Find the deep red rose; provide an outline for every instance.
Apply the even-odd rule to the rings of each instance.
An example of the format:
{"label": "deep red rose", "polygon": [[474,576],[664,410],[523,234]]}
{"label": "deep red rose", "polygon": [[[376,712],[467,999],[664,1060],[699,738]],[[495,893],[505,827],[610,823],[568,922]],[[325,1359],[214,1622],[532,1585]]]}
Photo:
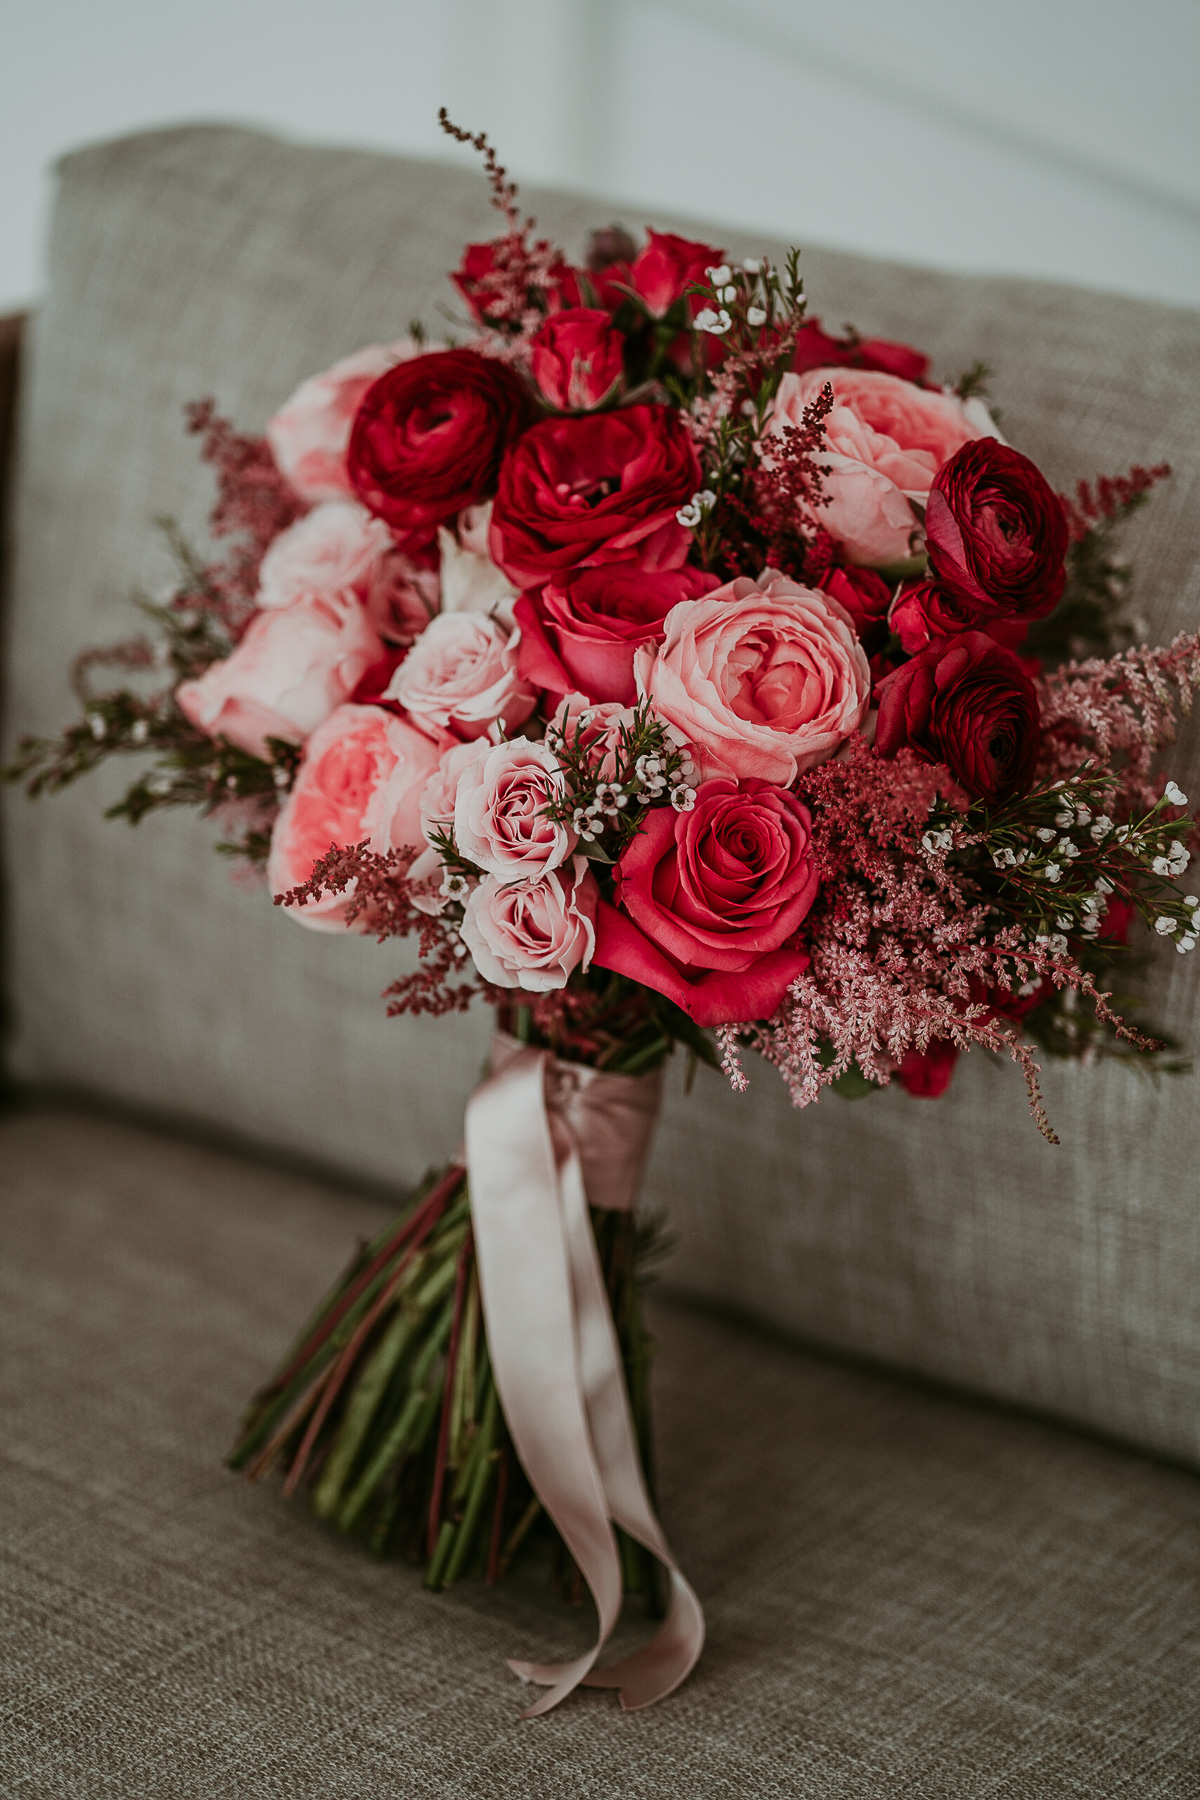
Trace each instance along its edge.
{"label": "deep red rose", "polygon": [[899,1066],[899,1080],[908,1093],[914,1097],[933,1098],[940,1097],[949,1086],[959,1054],[959,1048],[948,1039],[932,1039],[925,1051],[910,1049],[904,1056]]}
{"label": "deep red rose", "polygon": [[1099,940],[1112,942],[1125,947],[1128,943],[1129,933],[1134,921],[1138,916],[1137,909],[1133,902],[1115,894],[1108,897],[1103,920],[1097,935]]}
{"label": "deep red rose", "polygon": [[396,702],[386,701],[383,697],[394,673],[409,653],[406,648],[389,648],[384,656],[371,663],[365,670],[349,697],[349,703],[359,705],[378,704],[398,716],[402,716],[402,710]]}
{"label": "deep red rose", "polygon": [[978,618],[954,595],[945,591],[932,582],[924,582],[912,586],[902,593],[891,612],[891,625],[906,652],[912,655],[923,649],[935,638],[947,637],[966,630],[981,630],[1007,648],[1017,650],[1027,636],[1029,620],[995,616]]}
{"label": "deep red rose", "polygon": [[677,522],[676,512],[701,485],[700,465],[690,436],[673,407],[640,405],[607,412],[542,420],[527,431],[502,459],[489,539],[492,558],[519,589],[540,587],[568,568],[623,561],[651,570],[677,568],[686,560],[691,534]]}
{"label": "deep red rose", "polygon": [[879,713],[874,748],[886,758],[908,744],[927,760],[945,763],[956,780],[974,797],[997,802],[1029,787],[1038,749],[1040,713],[1035,689],[1018,658],[980,630],[934,641],[878,684]]}
{"label": "deep red rose", "polygon": [[465,349],[432,353],[395,365],[367,390],[354,420],[347,455],[347,469],[358,497],[401,538],[416,542],[431,538],[438,525],[493,492],[501,455],[531,420],[534,405],[522,381],[507,365]]}
{"label": "deep red rose", "polygon": [[925,522],[929,563],[938,584],[980,622],[999,613],[1028,620],[1046,615],[1057,603],[1064,589],[1068,528],[1062,504],[1032,460],[994,438],[982,437],[963,445],[938,471],[929,494]]}
{"label": "deep red rose", "polygon": [[930,358],[910,346],[881,339],[864,339],[853,336],[838,338],[825,332],[817,318],[806,320],[797,334],[796,345],[792,366],[793,372],[802,373],[814,368],[838,366],[883,372],[919,384],[924,382],[930,366]]}
{"label": "deep red rose", "polygon": [[702,1027],[771,1017],[810,958],[806,951],[787,945],[811,907],[819,884],[811,853],[811,819],[807,809],[789,792],[764,782],[716,778],[700,785],[692,813],[657,807],[645,813],[641,828],[615,867],[617,907],[602,900],[597,914],[594,964],[619,972],[668,997]]}
{"label": "deep red rose", "polygon": [[607,311],[575,306],[553,314],[534,336],[531,345],[532,374],[539,391],[551,405],[565,411],[582,411],[594,407],[610,395],[623,376],[625,339],[612,325]]}
{"label": "deep red rose", "polygon": [[679,602],[696,598],[719,586],[719,577],[691,567],[650,572],[629,564],[619,563],[574,571],[519,599],[514,612],[522,631],[518,666],[523,677],[556,696],[578,691],[593,702],[612,701],[631,706],[637,696],[632,668],[637,645],[662,641],[665,617]]}
{"label": "deep red rose", "polygon": [[817,585],[844,608],[851,618],[860,641],[876,626],[882,625],[886,619],[892,596],[891,586],[875,571],[862,567],[845,568],[833,566],[823,575]]}
{"label": "deep red rose", "polygon": [[[664,316],[692,283],[705,281],[708,268],[725,264],[725,252],[703,243],[688,240],[671,233],[657,232],[648,228],[646,245],[633,262],[629,271],[629,283],[642,298],[649,312],[656,317]],[[694,313],[704,303],[699,296],[690,296],[689,312]]]}
{"label": "deep red rose", "polygon": [[524,291],[512,292],[512,279],[506,279],[497,257],[496,242],[466,245],[460,267],[450,278],[477,321],[483,323],[516,322],[515,315],[539,299],[548,312],[579,305],[583,302],[578,272],[564,261],[555,262],[549,270],[550,287],[538,289],[536,296]]}

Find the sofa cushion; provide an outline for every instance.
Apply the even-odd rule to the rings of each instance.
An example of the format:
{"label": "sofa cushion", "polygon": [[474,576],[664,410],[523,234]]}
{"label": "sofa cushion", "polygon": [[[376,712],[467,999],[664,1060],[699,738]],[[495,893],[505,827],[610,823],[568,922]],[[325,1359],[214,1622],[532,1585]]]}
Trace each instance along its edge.
{"label": "sofa cushion", "polygon": [[[775,1075],[757,1068],[745,1100],[708,1075],[689,1101],[674,1082],[648,1188],[678,1229],[672,1279],[681,1287],[813,1338],[1083,1421],[1173,1455],[1200,1458],[1200,1217],[1194,1204],[1200,1113],[1193,1081],[1149,1084],[1118,1068],[1051,1070],[1046,1091],[1064,1145],[1051,1150],[1032,1129],[1019,1077],[975,1054],[937,1105],[893,1093],[794,1114]],[[9,726],[53,730],[71,714],[66,668],[74,652],[136,624],[124,597],[134,580],[156,589],[170,569],[148,521],[164,511],[201,530],[211,491],[179,420],[186,399],[210,393],[245,426],[257,427],[303,376],[364,342],[394,336],[416,314],[437,330],[461,242],[492,230],[482,179],[455,167],[289,144],[238,129],[197,128],[153,134],[82,151],[62,166],[46,293],[33,333],[22,429]],[[235,885],[192,818],[152,818],[135,833],[100,818],[128,771],[112,769],[51,803],[7,805],[13,1070],[18,1078],[209,1124],[380,1180],[406,1183],[449,1152],[487,1041],[487,1017],[389,1023],[376,997],[406,953],[312,934]],[[1137,534],[1138,606],[1154,639],[1196,622],[1200,592],[1195,315],[1131,301],[1018,281],[956,277],[814,251],[804,259],[813,307],[828,319],[924,344],[948,376],[982,355],[993,368],[1006,431],[1059,482],[1169,457],[1177,477],[1146,511]],[[1198,958],[1168,958],[1155,995],[1158,1015],[1192,1042]],[[528,197],[547,229],[576,251],[608,205],[536,193]],[[1186,791],[1200,776],[1194,734],[1173,766]],[[699,226],[738,254],[764,247],[738,230]]]}
{"label": "sofa cushion", "polygon": [[339,1543],[271,1486],[247,1487],[220,1467],[239,1408],[359,1235],[383,1221],[378,1203],[111,1121],[41,1110],[0,1123],[6,1185],[0,1289],[5,1698],[0,1703],[0,1790],[50,1800],[105,1794],[185,1800],[363,1800],[367,1796],[502,1800],[586,1794],[589,1800],[805,1797],[814,1800],[944,1800],[1102,1793],[1109,1800],[1162,1800],[1195,1792],[1193,1706],[1200,1656],[1193,1595],[1200,1568],[1200,1480],[1041,1423],[807,1355],[677,1307],[654,1308],[660,1498],[666,1530],[708,1610],[709,1644],[690,1682],[655,1710],[622,1717],[611,1694],[581,1693],[550,1717],[525,1726],[506,1655],[572,1654],[588,1639],[588,1619],[554,1600],[533,1568],[492,1592],[473,1582],[432,1597],[407,1565],[376,1563]]}

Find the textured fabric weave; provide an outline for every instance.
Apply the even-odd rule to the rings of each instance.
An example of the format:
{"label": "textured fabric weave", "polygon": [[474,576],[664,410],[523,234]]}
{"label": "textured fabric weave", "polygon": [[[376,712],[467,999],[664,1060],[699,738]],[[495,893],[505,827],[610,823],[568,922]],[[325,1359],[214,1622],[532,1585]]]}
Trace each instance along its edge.
{"label": "textured fabric weave", "polygon": [[[1019,1076],[973,1055],[938,1105],[893,1094],[793,1114],[774,1074],[755,1068],[751,1095],[737,1100],[707,1073],[689,1101],[674,1080],[648,1188],[677,1229],[676,1284],[810,1337],[1082,1421],[1176,1456],[1200,1459],[1200,1209],[1200,1091],[1191,1079],[1154,1086],[1120,1070],[1050,1072],[1046,1094],[1064,1146],[1049,1149],[1030,1126]],[[74,652],[135,624],[123,598],[134,579],[154,589],[170,574],[148,520],[166,511],[200,531],[211,491],[179,424],[184,400],[208,393],[246,426],[257,427],[302,377],[365,342],[391,338],[418,314],[436,331],[452,297],[443,277],[463,241],[493,229],[481,180],[456,168],[283,143],[244,131],[199,128],[144,136],[82,152],[65,163],[52,238],[49,289],[33,333],[23,418],[9,715],[12,728],[56,729],[72,712],[65,671]],[[435,1023],[388,1022],[376,997],[405,953],[304,932],[256,895],[237,891],[191,818],[151,819],[134,834],[99,817],[128,771],[111,770],[51,803],[7,803],[15,1075],[210,1124],[377,1179],[406,1183],[452,1148],[490,1029],[484,1013]],[[947,276],[815,251],[804,259],[812,305],[826,320],[921,343],[948,377],[981,355],[991,365],[1006,432],[1059,483],[1166,457],[1177,471],[1132,535],[1148,636],[1161,640],[1200,617],[1196,315],[1042,284]],[[1198,958],[1164,957],[1155,1013],[1193,1046]],[[607,205],[531,194],[542,224],[575,254]],[[1172,767],[1186,791],[1196,791],[1200,762],[1192,732]],[[763,248],[740,232],[700,227],[739,255]]]}
{"label": "textured fabric weave", "polygon": [[340,1544],[271,1486],[248,1488],[220,1467],[238,1409],[360,1235],[382,1223],[379,1206],[195,1147],[72,1114],[41,1113],[1,1125],[0,1395],[2,1399],[0,1601],[0,1793],[16,1800],[576,1800],[1059,1800],[1190,1800],[1200,1783],[1193,1714],[1199,1668],[1200,1480],[1039,1423],[801,1355],[738,1329],[660,1305],[654,1312],[660,1499],[665,1525],[705,1600],[710,1639],[687,1686],[653,1711],[622,1717],[611,1694],[582,1693],[551,1718],[519,1724],[524,1691],[503,1666],[506,1655],[578,1652],[592,1620],[561,1605],[531,1569],[492,1593],[472,1582],[434,1598],[408,1566],[376,1563]]}

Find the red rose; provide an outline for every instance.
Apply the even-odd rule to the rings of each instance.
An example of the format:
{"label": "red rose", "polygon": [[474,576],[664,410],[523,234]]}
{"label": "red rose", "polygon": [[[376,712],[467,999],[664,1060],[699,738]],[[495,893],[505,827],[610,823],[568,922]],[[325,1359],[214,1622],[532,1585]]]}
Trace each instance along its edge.
{"label": "red rose", "polygon": [[548,271],[550,286],[532,295],[522,287],[514,291],[512,277],[507,275],[494,242],[466,245],[460,267],[450,278],[477,321],[486,324],[518,323],[522,312],[539,301],[549,313],[564,307],[578,307],[582,301],[578,272],[564,261],[557,261]]}
{"label": "red rose", "polygon": [[786,945],[808,912],[817,893],[818,875],[811,858],[811,819],[807,809],[790,793],[765,782],[717,778],[700,785],[690,814],[657,807],[645,814],[640,831],[623,853],[615,870],[617,906],[600,901],[594,962],[666,995],[702,1027],[771,1017],[809,960],[808,952]]}
{"label": "red rose", "polygon": [[[629,273],[629,283],[643,299],[649,312],[656,317],[664,316],[692,283],[705,281],[708,268],[723,265],[726,253],[706,244],[688,240],[671,233],[661,233],[648,228],[646,245],[632,263]],[[689,311],[694,313],[703,304],[699,296],[692,296]]]}
{"label": "red rose", "polygon": [[959,1053],[958,1047],[948,1039],[933,1039],[925,1051],[910,1049],[904,1056],[899,1066],[899,1080],[908,1093],[914,1097],[935,1098],[941,1096],[949,1085]]}
{"label": "red rose", "polygon": [[551,405],[567,412],[591,409],[610,395],[622,378],[624,366],[624,336],[612,327],[609,314],[597,308],[571,307],[553,314],[534,336],[531,345],[532,373],[538,389]]}
{"label": "red rose", "polygon": [[861,567],[835,567],[830,568],[817,584],[849,614],[860,640],[864,639],[873,627],[882,625],[886,619],[892,596],[891,586],[875,571]]}
{"label": "red rose", "polygon": [[934,582],[923,582],[904,591],[891,611],[891,625],[906,653],[914,654],[923,649],[935,638],[947,637],[966,630],[982,630],[997,642],[1010,649],[1017,650],[1028,633],[1028,621],[998,616],[977,618],[956,596],[940,588]]}
{"label": "red rose", "polygon": [[346,459],[351,482],[364,504],[389,524],[397,535],[415,542],[432,537],[438,525],[492,493],[502,452],[530,421],[533,404],[521,380],[507,365],[467,350],[452,350],[416,357],[389,370],[367,390],[355,418]]}
{"label": "red rose", "polygon": [[929,761],[943,762],[973,797],[1000,802],[1030,785],[1037,754],[1040,716],[1036,692],[1019,659],[980,630],[934,641],[878,684],[879,712],[874,747],[886,758],[907,744]]}
{"label": "red rose", "polygon": [[978,620],[1000,613],[1027,619],[1042,617],[1056,605],[1064,590],[1068,530],[1063,506],[1032,460],[995,439],[983,437],[964,444],[937,472],[928,497],[925,520],[929,563],[938,583]]}
{"label": "red rose", "polygon": [[640,405],[608,412],[543,420],[529,429],[502,460],[490,531],[490,554],[517,588],[535,588],[572,567],[623,561],[654,570],[682,566],[691,543],[690,533],[676,521],[676,512],[701,485],[700,465],[689,434],[673,407]]}
{"label": "red rose", "polygon": [[663,641],[665,616],[681,601],[697,598],[720,585],[717,576],[689,567],[673,570],[647,571],[627,563],[574,571],[519,599],[514,613],[521,630],[519,672],[537,686],[555,695],[579,692],[593,702],[612,701],[631,706],[637,696],[632,665],[638,645]]}
{"label": "red rose", "polygon": [[1138,915],[1134,902],[1114,893],[1108,898],[1102,923],[1097,935],[1099,940],[1113,942],[1121,946],[1127,946],[1130,930]]}
{"label": "red rose", "polygon": [[819,367],[840,366],[883,372],[914,383],[923,383],[928,373],[931,359],[907,345],[880,339],[863,339],[852,335],[841,339],[824,332],[818,319],[812,318],[800,327],[791,369],[798,374]]}

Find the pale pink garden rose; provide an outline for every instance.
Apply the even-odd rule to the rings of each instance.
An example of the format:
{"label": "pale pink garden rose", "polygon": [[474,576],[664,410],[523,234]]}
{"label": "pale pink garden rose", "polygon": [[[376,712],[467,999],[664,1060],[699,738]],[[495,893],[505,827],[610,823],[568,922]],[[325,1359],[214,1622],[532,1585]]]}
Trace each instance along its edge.
{"label": "pale pink garden rose", "polygon": [[281,608],[259,611],[229,657],[212,664],[199,678],[179,684],[175,697],[183,713],[197,728],[213,738],[223,737],[250,754],[269,760],[268,738],[275,737],[294,744],[304,742],[350,695],[366,669],[383,655],[383,646],[358,601],[337,597],[306,597]]}
{"label": "pale pink garden rose", "polygon": [[[419,801],[419,820],[425,847],[409,870],[409,879],[413,886],[411,897],[415,906],[429,915],[440,915],[445,909],[449,895],[445,884],[442,858],[434,840],[437,833],[448,836],[454,832],[455,806],[460,775],[477,753],[480,745],[475,741],[454,743],[442,752],[437,765],[425,784]],[[442,884],[435,890],[430,884]]]}
{"label": "pale pink garden rose", "polygon": [[370,385],[390,368],[422,352],[420,346],[409,337],[390,344],[367,346],[338,361],[324,372],[304,381],[282,408],[268,422],[265,432],[278,467],[301,497],[312,502],[354,496],[346,470],[345,455],[354,416]]}
{"label": "pale pink garden rose", "polygon": [[574,857],[569,865],[527,882],[505,883],[487,874],[467,896],[461,934],[482,977],[495,985],[542,993],[563,987],[575,967],[588,968],[595,946],[595,920],[599,889],[584,857]]}
{"label": "pale pink garden rose", "polygon": [[[283,893],[307,880],[316,864],[333,846],[348,847],[365,841],[378,854],[417,847],[422,840],[419,812],[420,796],[438,759],[438,746],[409,723],[377,707],[348,704],[338,707],[310,738],[294,784],[275,822],[267,870],[272,893]],[[343,930],[352,889],[341,895],[326,895],[302,907],[287,908],[289,915],[310,928],[327,931]]]}
{"label": "pale pink garden rose", "polygon": [[411,645],[438,612],[441,604],[441,583],[438,569],[425,567],[411,559],[405,552],[393,547],[374,564],[365,595],[366,609],[372,624],[384,640],[401,648]]}
{"label": "pale pink garden rose", "polygon": [[[884,372],[829,367],[784,375],[774,404],[770,432],[801,425],[805,408],[819,397],[826,383],[832,387],[835,406],[826,421],[826,440],[815,460],[829,471],[822,476],[822,489],[831,502],[818,510],[819,521],[851,561],[875,568],[901,563],[921,551],[920,519],[910,501],[924,507],[936,471],[964,444],[979,437],[1000,435],[980,400],[963,401],[941,390],[925,389]],[[770,433],[763,450],[770,454]]]}
{"label": "pale pink garden rose", "polygon": [[454,818],[454,839],[461,857],[505,881],[534,878],[560,866],[577,846],[577,833],[545,816],[547,801],[565,794],[565,779],[561,766],[546,744],[518,738],[492,745],[484,740],[463,768],[458,780]]}
{"label": "pale pink garden rose", "polygon": [[257,601],[260,608],[279,608],[305,596],[346,595],[365,599],[374,569],[393,544],[388,527],[355,501],[325,501],[278,535],[268,549],[261,563]]}
{"label": "pale pink garden rose", "polygon": [[688,744],[704,778],[720,775],[790,786],[802,772],[831,756],[865,718],[870,696],[870,669],[847,612],[825,593],[803,587],[784,576],[764,574],[760,584],[742,577],[698,600],[679,603],[667,616],[663,644],[641,646],[634,661],[638,692]]}
{"label": "pale pink garden rose", "polygon": [[485,615],[472,613],[441,613],[432,621],[395,672],[383,697],[397,701],[422,728],[434,735],[448,732],[464,739],[481,738],[497,721],[510,733],[530,716],[537,700],[534,692],[520,677],[517,666],[518,634],[509,635],[502,625]]}

